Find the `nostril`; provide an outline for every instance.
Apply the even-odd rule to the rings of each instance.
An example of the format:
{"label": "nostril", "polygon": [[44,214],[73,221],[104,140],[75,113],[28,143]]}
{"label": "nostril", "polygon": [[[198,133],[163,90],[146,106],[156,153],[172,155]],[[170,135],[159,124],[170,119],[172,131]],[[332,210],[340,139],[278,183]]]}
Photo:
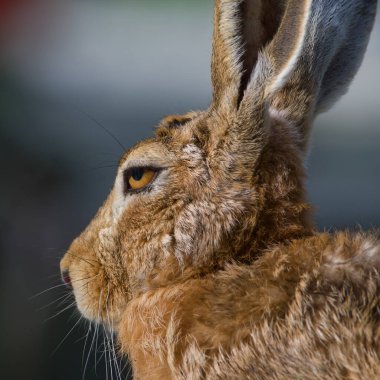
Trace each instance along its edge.
{"label": "nostril", "polygon": [[64,270],[63,272],[62,270],[62,280],[66,285],[67,286],[72,289],[72,285],[70,276],[68,270]]}

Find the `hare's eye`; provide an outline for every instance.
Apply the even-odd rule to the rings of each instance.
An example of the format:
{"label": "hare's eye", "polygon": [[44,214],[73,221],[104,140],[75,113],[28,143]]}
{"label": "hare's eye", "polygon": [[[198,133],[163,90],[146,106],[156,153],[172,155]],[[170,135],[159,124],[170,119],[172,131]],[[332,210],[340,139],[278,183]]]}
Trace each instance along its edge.
{"label": "hare's eye", "polygon": [[144,188],[151,183],[157,174],[157,170],[150,168],[133,168],[124,172],[125,191],[136,190],[140,190]]}

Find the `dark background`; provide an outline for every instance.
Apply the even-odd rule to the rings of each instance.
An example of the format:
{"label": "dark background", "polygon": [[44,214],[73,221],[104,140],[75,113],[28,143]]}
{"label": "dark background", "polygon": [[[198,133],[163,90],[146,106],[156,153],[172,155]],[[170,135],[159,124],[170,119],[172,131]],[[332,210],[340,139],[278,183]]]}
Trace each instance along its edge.
{"label": "dark background", "polygon": [[[166,114],[208,107],[211,91],[209,68],[212,21],[212,1],[167,0],[103,1],[78,0],[72,1],[14,1],[0,3],[0,331],[0,377],[4,379],[55,380],[82,379],[92,334],[84,347],[88,324],[83,321],[76,326],[64,342],[59,344],[80,317],[73,307],[53,317],[71,303],[72,298],[59,305],[59,298],[65,294],[61,285],[33,298],[38,293],[60,284],[58,262],[74,237],[85,227],[103,201],[112,185],[118,158],[122,152],[120,146],[99,124],[116,136],[127,148],[150,134],[157,121]],[[380,227],[380,126],[380,26],[377,22],[365,60],[348,94],[328,113],[320,117],[315,124],[308,165],[309,198],[315,206],[315,218],[320,229]],[[101,359],[95,376],[94,368],[95,356],[91,353],[84,379],[106,379],[105,360]]]}

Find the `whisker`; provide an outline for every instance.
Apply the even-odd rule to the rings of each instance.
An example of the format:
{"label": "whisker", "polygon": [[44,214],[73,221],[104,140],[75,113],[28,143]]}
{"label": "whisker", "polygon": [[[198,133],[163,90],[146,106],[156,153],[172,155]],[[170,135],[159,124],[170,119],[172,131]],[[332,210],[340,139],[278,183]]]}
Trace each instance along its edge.
{"label": "whisker", "polygon": [[108,324],[110,325],[111,329],[110,335],[112,348],[113,357],[114,357],[115,372],[120,380],[121,380],[121,375],[119,366],[115,350],[114,333],[113,321],[110,320],[108,306],[106,309],[107,314]]}
{"label": "whisker", "polygon": [[78,319],[78,320],[65,336],[54,350],[51,354],[50,356],[53,356],[58,350],[61,346],[66,340],[71,333],[77,325],[81,322],[81,318]]}
{"label": "whisker", "polygon": [[56,309],[59,308],[63,307],[66,303],[66,302],[71,300],[69,299],[73,297],[70,297],[74,295],[70,294],[69,294],[67,298],[63,299],[60,303],[59,301],[59,304],[55,306]]}
{"label": "whisker", "polygon": [[78,343],[82,341],[87,338],[87,331],[86,334],[76,340],[74,343]]}
{"label": "whisker", "polygon": [[129,362],[127,361],[124,366],[122,372],[123,370],[123,373],[128,366],[128,370],[126,374],[126,376],[127,380],[130,376],[132,371],[132,368]]}
{"label": "whisker", "polygon": [[87,118],[93,122],[105,131],[109,136],[113,138],[116,143],[122,148],[122,152],[125,152],[126,150],[126,149],[117,137],[110,131],[105,127],[97,120],[89,114],[83,110],[75,106],[76,109],[87,117]]}
{"label": "whisker", "polygon": [[89,359],[93,345],[94,344],[95,334],[93,334],[93,336],[90,347],[89,348],[88,353],[85,364],[83,372],[83,380],[85,379],[85,375]]}
{"label": "whisker", "polygon": [[86,337],[82,353],[82,368],[83,368],[85,352],[86,347],[89,335],[91,331],[91,322],[89,322],[89,324],[85,337]]}
{"label": "whisker", "polygon": [[44,306],[41,307],[37,310],[39,311],[43,310],[56,303],[63,299],[63,301],[61,303],[68,299],[72,296],[72,295],[71,291],[70,293],[66,294],[63,295]]}
{"label": "whisker", "polygon": [[107,336],[108,355],[109,359],[110,369],[111,380],[112,379],[114,378],[113,371],[114,370],[113,367],[111,356],[111,349],[109,337]]}
{"label": "whisker", "polygon": [[[93,348],[96,337],[96,333],[94,333],[93,336],[91,343],[86,360],[83,372],[83,380],[84,380],[87,367],[92,349]],[[102,291],[101,291],[99,296],[98,305],[98,320],[99,318],[100,312],[100,308],[102,293]],[[95,325],[97,326],[97,324]],[[97,329],[97,327],[95,328]],[[96,355],[96,352],[95,353]]]}
{"label": "whisker", "polygon": [[86,259],[80,256],[74,254],[70,252],[68,252],[69,255],[84,261],[85,262],[95,267],[96,267],[96,265],[90,262],[92,261],[97,264],[98,264],[98,261],[96,260],[90,259]]}
{"label": "whisker", "polygon": [[[107,360],[109,361],[109,365],[110,371],[111,379],[113,379],[113,368],[111,360],[111,349],[108,335],[108,331],[106,331],[106,334],[105,334],[107,342],[107,351],[109,351],[105,354],[109,354],[107,356]],[[108,303],[110,292],[110,288],[108,284],[107,291],[107,295],[105,305],[105,307],[108,315],[108,308],[107,310],[108,304]]]}
{"label": "whisker", "polygon": [[[68,286],[64,283],[60,283],[60,284],[55,285],[38,293],[29,297],[29,300],[32,300],[48,292],[58,288],[64,287]],[[73,282],[77,282],[92,278],[100,274],[98,272],[96,275],[85,278],[82,278],[71,281]],[[87,262],[91,265],[95,266],[95,265],[89,262]],[[85,259],[81,258],[82,259],[84,260]]]}
{"label": "whisker", "polygon": [[54,318],[55,318],[60,315],[64,312],[72,307],[76,304],[76,303],[75,299],[71,304],[67,306],[63,309],[58,312],[52,316],[48,318],[44,321],[45,323],[50,320]]}
{"label": "whisker", "polygon": [[73,283],[79,282],[87,280],[91,280],[100,275],[100,273],[98,273],[96,274],[91,276],[85,277],[84,277],[70,281]]}
{"label": "whisker", "polygon": [[41,296],[41,295],[53,290],[60,287],[66,286],[66,284],[62,284],[64,283],[60,284],[59,284],[51,287],[34,295],[30,297],[29,296],[29,300],[35,299],[36,297]]}
{"label": "whisker", "polygon": [[95,364],[95,370],[96,368],[96,367],[100,362],[102,358],[103,358],[105,354],[104,339],[104,330],[102,330],[103,337],[103,341],[99,346],[97,350],[101,353],[101,354],[96,363]]}
{"label": "whisker", "polygon": [[98,343],[98,337],[99,327],[99,323],[96,324],[95,335],[95,346],[94,353],[95,351],[94,360],[95,368],[94,366],[95,374],[96,376],[97,374],[97,361]]}
{"label": "whisker", "polygon": [[106,346],[106,337],[105,332],[103,327],[104,336],[103,334],[103,340],[104,352],[103,350],[105,360],[106,370],[106,379],[108,380],[108,364],[107,359],[108,361]]}
{"label": "whisker", "polygon": [[[98,338],[99,326],[99,322],[96,326],[96,329],[95,333],[96,337],[95,350],[95,360],[94,358],[95,366],[95,375],[96,373],[97,363],[96,359],[98,346]],[[97,318],[98,320],[100,319],[100,315],[101,299],[103,293],[103,289],[102,289],[99,296],[98,309],[98,314]]]}

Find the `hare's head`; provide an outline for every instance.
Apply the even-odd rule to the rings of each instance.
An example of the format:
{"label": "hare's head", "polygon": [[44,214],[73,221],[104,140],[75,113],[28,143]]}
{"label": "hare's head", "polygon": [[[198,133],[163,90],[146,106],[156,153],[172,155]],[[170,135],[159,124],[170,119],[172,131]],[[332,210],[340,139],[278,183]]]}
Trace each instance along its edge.
{"label": "hare's head", "polygon": [[154,137],[131,148],[121,159],[112,192],[88,227],[72,244],[61,263],[63,273],[72,285],[78,307],[85,317],[106,324],[117,324],[119,317],[129,300],[146,290],[214,271],[230,260],[249,262],[265,247],[310,233],[308,210],[303,193],[303,161],[310,124],[316,113],[325,108],[344,91],[357,69],[365,48],[374,13],[369,1],[253,0],[216,0],[212,66],[213,100],[208,110],[164,119],[158,127]]}

